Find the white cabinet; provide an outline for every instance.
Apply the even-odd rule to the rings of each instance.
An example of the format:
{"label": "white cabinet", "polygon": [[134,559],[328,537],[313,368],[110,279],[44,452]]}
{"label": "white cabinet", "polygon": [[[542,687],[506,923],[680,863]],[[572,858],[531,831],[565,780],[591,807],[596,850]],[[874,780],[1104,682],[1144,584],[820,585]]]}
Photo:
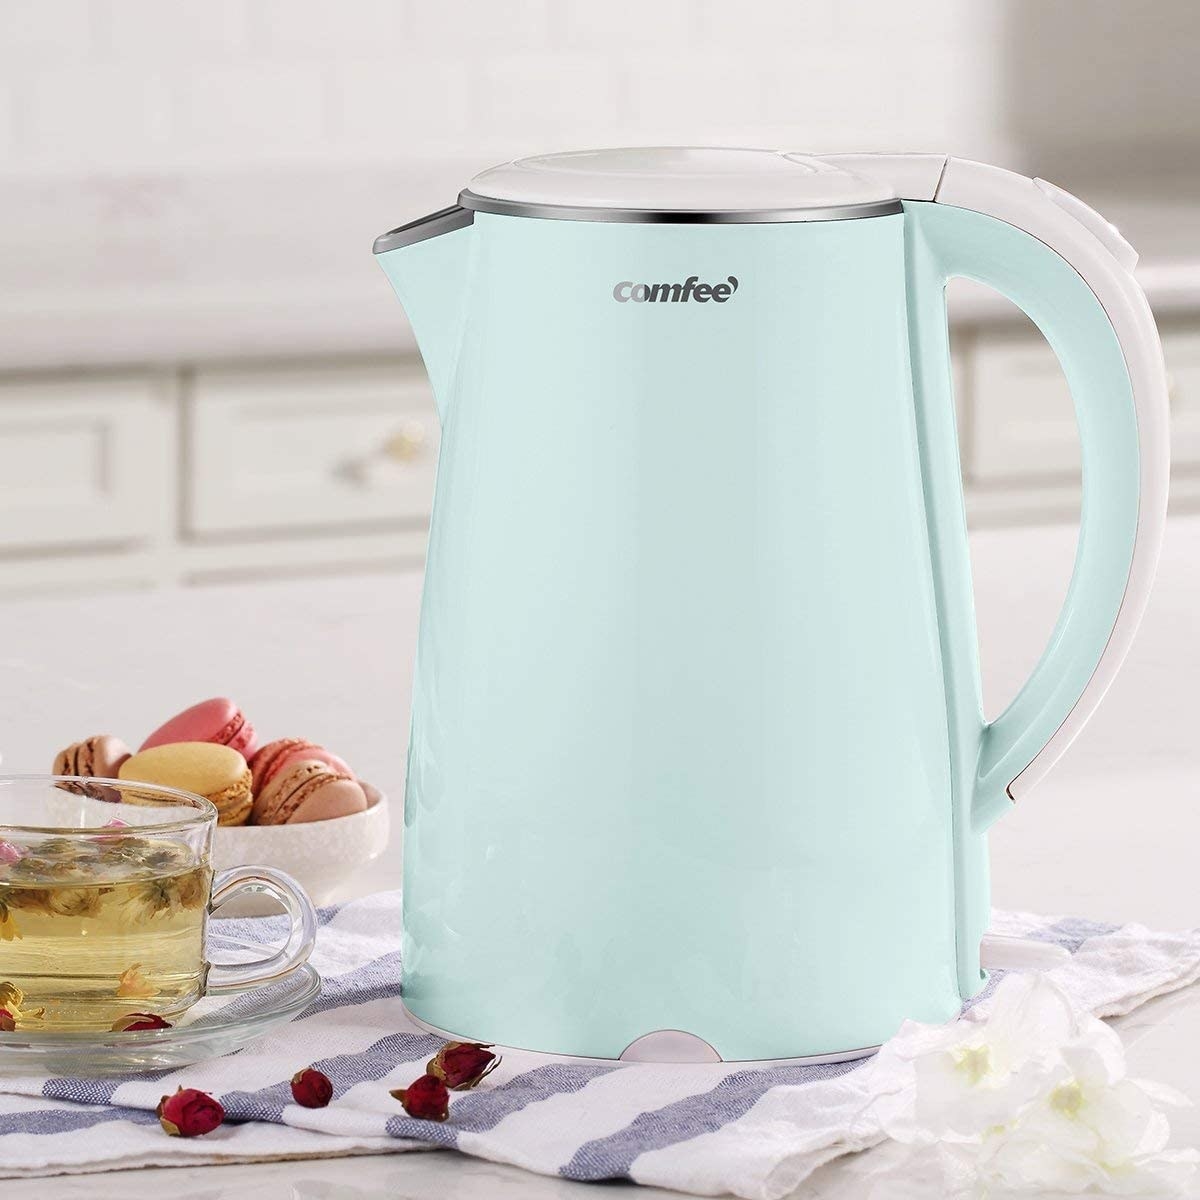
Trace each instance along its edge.
{"label": "white cabinet", "polygon": [[[1059,364],[1047,344],[1030,324],[1016,328],[980,329],[967,339],[960,382],[964,395],[960,398],[967,413],[962,444],[969,514],[976,523],[998,524],[1031,519],[1069,519],[1077,516],[1080,497],[1081,454],[1072,400]],[[1194,507],[1200,499],[1200,327],[1168,324],[1162,331],[1171,403],[1172,505],[1177,509]]]}
{"label": "white cabinet", "polygon": [[[317,362],[228,366],[188,365],[95,375],[0,377],[0,592],[129,586],[387,568],[418,569],[423,559],[439,442],[439,425],[423,367],[417,359],[330,359]],[[1057,360],[1031,323],[1014,320],[954,326],[952,358],[968,517],[975,526],[1076,518],[1079,504],[1079,446],[1072,405]],[[1173,449],[1172,503],[1177,507],[1200,506],[1200,317],[1178,318],[1162,331],[1172,393]]]}
{"label": "white cabinet", "polygon": [[424,523],[428,519],[438,447],[438,425],[424,371],[417,362],[400,367],[325,366],[299,369],[196,373],[188,390],[186,457],[186,532],[199,537]]}
{"label": "white cabinet", "polygon": [[413,569],[422,563],[440,431],[424,372],[417,360],[210,369],[179,367],[123,375],[0,379],[0,592],[52,591],[67,587],[109,588],[281,576],[382,566]]}
{"label": "white cabinet", "polygon": [[0,383],[0,551],[38,552],[53,548],[87,551],[133,546],[150,541],[157,533],[161,501],[169,492],[168,423],[171,419],[169,386],[156,377],[134,377]]}

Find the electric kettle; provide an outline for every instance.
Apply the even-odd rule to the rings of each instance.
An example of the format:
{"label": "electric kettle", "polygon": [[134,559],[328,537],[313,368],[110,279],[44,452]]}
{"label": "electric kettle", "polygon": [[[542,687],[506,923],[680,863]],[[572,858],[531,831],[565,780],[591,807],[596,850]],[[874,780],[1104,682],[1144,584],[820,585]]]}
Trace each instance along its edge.
{"label": "electric kettle", "polygon": [[[1167,400],[1160,344],[1126,241],[1083,202],[1043,181],[939,154],[806,156],[755,149],[653,148],[575,152],[525,159],[478,174],[455,205],[382,235],[374,250],[411,320],[435,393],[442,435],[418,642],[404,824],[403,1001],[419,1024],[458,1037],[574,1056],[652,1060],[842,1059],[870,1051],[908,1019],[943,1021],[983,986],[979,947],[989,918],[987,829],[1044,776],[1100,701],[1127,650],[1145,605],[1161,538],[1167,487]],[[982,281],[1022,307],[1058,354],[1076,406],[1083,461],[1082,525],[1071,588],[1047,649],[1024,688],[995,721],[983,718],[943,288],[954,275]]]}

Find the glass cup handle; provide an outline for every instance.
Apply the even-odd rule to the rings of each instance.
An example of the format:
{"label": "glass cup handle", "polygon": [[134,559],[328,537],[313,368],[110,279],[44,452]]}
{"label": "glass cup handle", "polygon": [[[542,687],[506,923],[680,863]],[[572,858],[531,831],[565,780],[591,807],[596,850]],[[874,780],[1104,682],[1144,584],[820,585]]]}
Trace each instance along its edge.
{"label": "glass cup handle", "polygon": [[313,905],[298,883],[284,872],[261,866],[245,866],[223,871],[215,877],[209,908],[210,913],[236,896],[244,893],[269,895],[282,905],[290,921],[290,929],[286,942],[264,958],[240,964],[210,964],[205,989],[206,995],[239,992],[276,981],[289,974],[309,958],[315,943],[317,923]]}

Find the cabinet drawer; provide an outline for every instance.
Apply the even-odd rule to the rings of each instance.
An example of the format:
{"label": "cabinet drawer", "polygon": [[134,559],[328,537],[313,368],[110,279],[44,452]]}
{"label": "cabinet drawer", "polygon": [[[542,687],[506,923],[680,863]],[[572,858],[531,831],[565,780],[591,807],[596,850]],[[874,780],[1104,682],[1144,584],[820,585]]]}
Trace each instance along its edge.
{"label": "cabinet drawer", "polygon": [[[1072,401],[1063,375],[1049,347],[1038,337],[993,341],[982,335],[976,344],[971,373],[973,406],[970,454],[974,479],[980,482],[1033,481],[1074,478],[1080,471],[1080,448]],[[1170,387],[1172,460],[1176,467],[1200,467],[1200,330],[1164,330],[1163,345]]]}
{"label": "cabinet drawer", "polygon": [[87,548],[136,542],[152,536],[166,497],[167,412],[161,384],[157,380],[133,378],[0,384],[0,550],[30,550],[71,545]]}
{"label": "cabinet drawer", "polygon": [[367,524],[411,524],[426,520],[430,509],[438,443],[438,422],[424,371],[418,363],[378,368],[327,367],[266,372],[202,372],[196,376],[188,401],[188,444],[187,519],[189,531],[197,535],[246,534],[258,531],[316,529]]}
{"label": "cabinet drawer", "polygon": [[979,483],[1059,479],[1068,480],[1080,473],[1080,448],[1072,400],[1064,376],[1050,347],[1038,336],[1017,339],[981,334],[975,342],[970,371],[971,416],[969,457],[972,478]]}

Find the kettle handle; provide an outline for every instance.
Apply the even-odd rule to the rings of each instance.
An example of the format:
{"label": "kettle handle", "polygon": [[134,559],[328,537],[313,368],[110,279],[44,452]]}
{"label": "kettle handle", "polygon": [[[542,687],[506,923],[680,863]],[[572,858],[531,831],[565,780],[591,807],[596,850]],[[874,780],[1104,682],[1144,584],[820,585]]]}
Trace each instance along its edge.
{"label": "kettle handle", "polygon": [[969,277],[992,287],[1021,307],[1040,329],[1059,358],[1073,398],[1082,443],[1083,485],[1080,536],[1068,595],[1046,649],[1028,681],[1003,713],[982,728],[970,818],[973,829],[981,832],[1040,780],[1079,732],[1106,692],[1127,652],[1146,605],[1163,535],[1169,479],[1168,390],[1159,337],[1147,300],[1131,274],[1138,256],[1107,222],[1080,201],[1052,185],[979,163],[946,158],[926,202],[905,200],[909,269],[925,269],[942,287],[951,276]]}

